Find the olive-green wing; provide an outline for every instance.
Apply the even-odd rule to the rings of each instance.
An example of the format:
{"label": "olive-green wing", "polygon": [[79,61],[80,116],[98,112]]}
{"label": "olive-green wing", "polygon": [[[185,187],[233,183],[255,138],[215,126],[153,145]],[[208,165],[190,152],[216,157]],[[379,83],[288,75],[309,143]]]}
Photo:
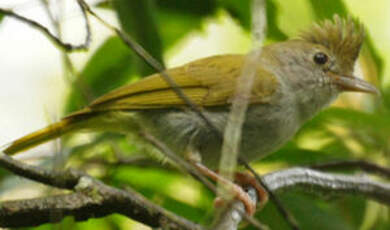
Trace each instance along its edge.
{"label": "olive-green wing", "polygon": [[[245,56],[239,55],[222,55],[205,58],[195,61],[180,67],[167,70],[168,75],[174,80],[188,98],[196,104],[203,107],[216,106],[227,104],[231,102],[236,86],[236,79],[240,76]],[[186,106],[185,102],[179,97],[160,74],[154,74],[139,81],[117,89],[110,92],[93,101],[90,106],[76,113],[80,114],[98,111],[121,110],[138,110],[180,107]],[[267,102],[277,86],[275,77],[265,70],[261,68],[257,68],[257,72],[251,98],[251,103],[263,103]]]}

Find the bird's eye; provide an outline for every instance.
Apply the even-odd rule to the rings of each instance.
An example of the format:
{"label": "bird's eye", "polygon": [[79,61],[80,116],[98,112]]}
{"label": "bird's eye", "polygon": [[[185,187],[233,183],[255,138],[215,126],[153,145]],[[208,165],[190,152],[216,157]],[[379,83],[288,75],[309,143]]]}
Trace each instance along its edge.
{"label": "bird's eye", "polygon": [[328,56],[325,54],[321,52],[319,52],[315,54],[314,57],[314,62],[321,65],[325,64],[328,60]]}

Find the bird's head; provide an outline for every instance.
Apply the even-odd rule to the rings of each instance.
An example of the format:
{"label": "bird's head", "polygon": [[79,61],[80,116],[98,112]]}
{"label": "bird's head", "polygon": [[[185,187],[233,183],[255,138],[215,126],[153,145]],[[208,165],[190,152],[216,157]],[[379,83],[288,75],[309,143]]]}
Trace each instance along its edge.
{"label": "bird's head", "polygon": [[326,20],[322,23],[313,25],[310,29],[304,31],[298,39],[293,39],[265,47],[264,52],[265,59],[272,61],[268,62],[272,66],[272,71],[276,73],[283,81],[287,81],[289,86],[297,97],[298,104],[301,105],[305,113],[314,113],[331,102],[339,93],[347,91],[354,91],[368,93],[377,94],[378,90],[372,85],[361,79],[353,76],[353,70],[361,48],[364,38],[364,31],[363,26],[359,23],[354,22],[351,18],[343,19],[336,15],[333,20]]}

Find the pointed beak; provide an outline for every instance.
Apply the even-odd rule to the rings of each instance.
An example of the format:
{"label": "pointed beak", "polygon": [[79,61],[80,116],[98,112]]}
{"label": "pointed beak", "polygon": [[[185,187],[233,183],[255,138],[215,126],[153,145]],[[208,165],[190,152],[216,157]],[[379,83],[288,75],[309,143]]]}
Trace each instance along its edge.
{"label": "pointed beak", "polygon": [[374,86],[371,84],[359,78],[352,76],[347,76],[339,75],[331,72],[327,72],[330,77],[332,83],[337,86],[343,91],[350,91],[368,93],[376,95],[380,94],[379,90]]}

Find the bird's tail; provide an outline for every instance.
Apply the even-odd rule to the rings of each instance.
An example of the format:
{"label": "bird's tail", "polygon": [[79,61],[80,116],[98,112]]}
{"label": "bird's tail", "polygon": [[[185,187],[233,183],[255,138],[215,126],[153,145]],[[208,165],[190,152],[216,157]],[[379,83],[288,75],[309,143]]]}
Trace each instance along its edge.
{"label": "bird's tail", "polygon": [[77,130],[83,128],[86,119],[81,118],[76,116],[77,117],[69,117],[65,118],[60,121],[20,138],[8,144],[3,151],[5,154],[12,155],[16,154],[51,140],[61,136],[72,131]]}

